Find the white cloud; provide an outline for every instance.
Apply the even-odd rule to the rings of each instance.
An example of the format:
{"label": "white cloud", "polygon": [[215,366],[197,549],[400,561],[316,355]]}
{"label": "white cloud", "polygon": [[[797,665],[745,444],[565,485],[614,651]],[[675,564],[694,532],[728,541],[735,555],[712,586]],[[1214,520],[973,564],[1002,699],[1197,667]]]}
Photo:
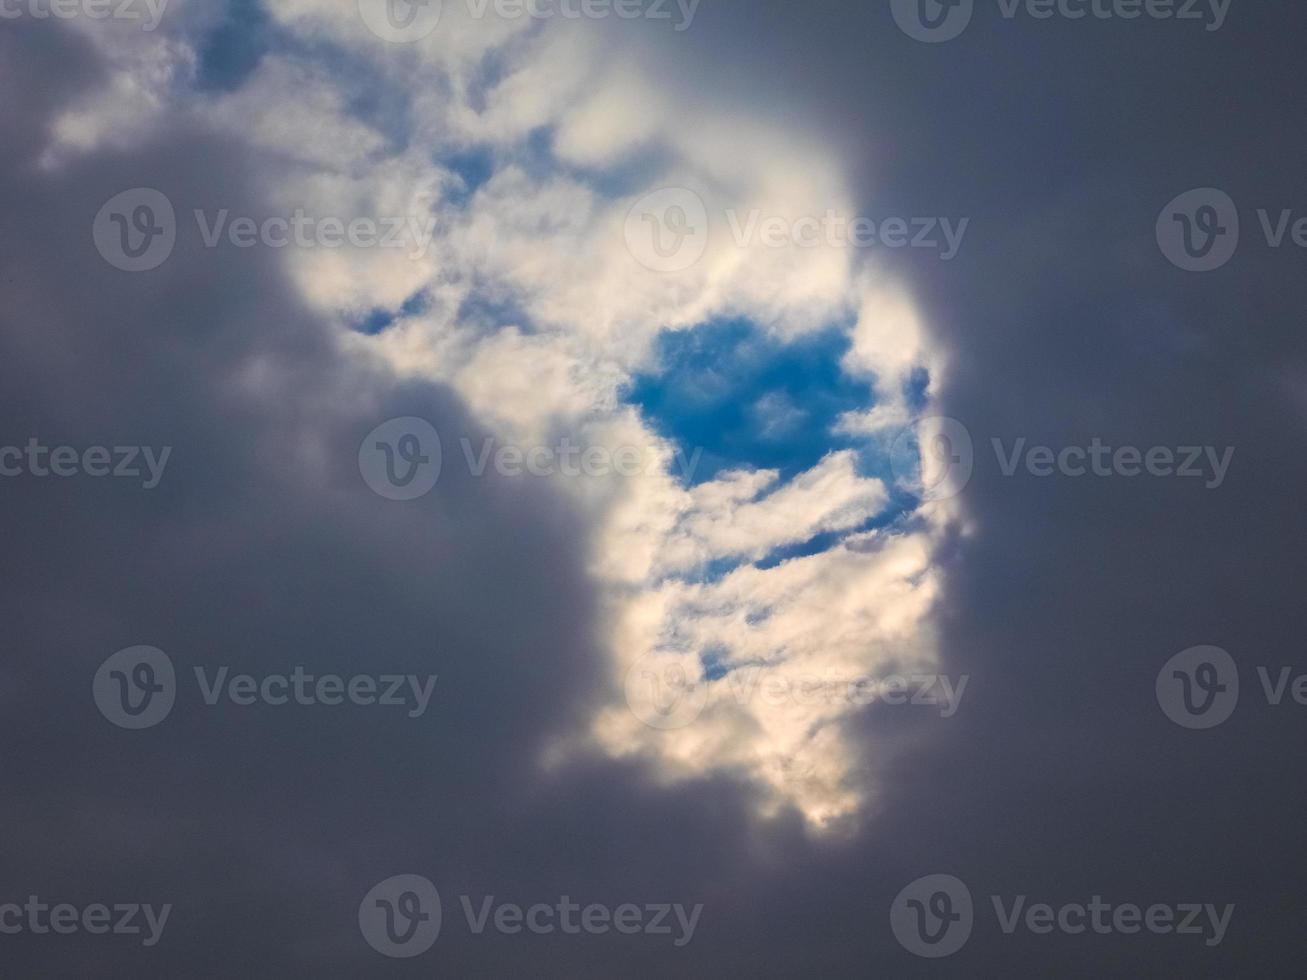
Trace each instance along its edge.
{"label": "white cloud", "polygon": [[[688,777],[719,766],[745,771],[765,784],[777,798],[793,802],[818,825],[850,814],[865,800],[849,776],[858,754],[841,733],[840,722],[866,701],[866,689],[850,686],[879,681],[896,672],[930,671],[935,665],[927,616],[940,587],[930,564],[931,543],[928,535],[869,532],[821,554],[795,559],[765,571],[748,565],[709,585],[670,581],[641,595],[624,606],[615,631],[622,668],[651,666],[654,678],[675,664],[706,703],[700,713],[687,725],[664,730],[646,725],[625,705],[607,710],[595,723],[600,739],[619,753],[652,756],[665,761],[667,778]],[[711,650],[726,675],[709,681],[700,658]],[[628,686],[628,697],[640,697],[641,686]]]}
{"label": "white cloud", "polygon": [[[816,825],[853,812],[864,799],[853,776],[859,752],[842,733],[857,704],[774,704],[733,695],[731,686],[752,671],[787,682],[812,676],[858,679],[892,667],[934,664],[928,614],[937,593],[929,525],[895,533],[858,531],[888,505],[885,485],[859,473],[855,452],[834,452],[789,481],[770,471],[732,471],[688,488],[673,448],[620,395],[635,373],[652,369],[657,336],[719,318],[745,318],[780,339],[849,324],[852,347],[842,367],[874,388],[880,405],[842,420],[843,431],[874,435],[904,418],[903,385],[914,370],[939,363],[910,298],[849,249],[738,245],[726,215],[756,210],[788,219],[854,209],[832,150],[715,104],[711,95],[674,105],[647,60],[585,25],[470,20],[452,3],[431,38],[413,46],[385,44],[364,29],[353,4],[336,0],[272,0],[268,7],[280,26],[309,40],[330,39],[373,67],[375,80],[412,99],[405,133],[394,135],[352,108],[350,78],[310,55],[271,55],[235,94],[198,97],[186,112],[262,154],[269,207],[345,217],[415,215],[435,220],[435,238],[425,255],[385,249],[291,250],[286,267],[306,303],[347,323],[377,307],[394,312],[420,292],[426,305],[374,339],[342,332],[342,344],[352,355],[453,386],[481,424],[518,445],[547,442],[564,435],[581,445],[642,446],[656,465],[636,477],[555,478],[591,521],[592,569],[606,597],[605,631],[617,691],[630,665],[651,654],[672,658],[707,687],[711,700],[699,721],[671,734],[645,727],[619,696],[577,740],[593,750],[642,756],[666,779],[728,771],[763,788],[767,809],[794,804]],[[651,273],[629,253],[622,232],[632,202],[664,185],[687,187],[702,195],[710,220],[705,256],[682,274]],[[473,147],[493,160],[492,176],[470,194],[440,160]],[[776,550],[827,532],[845,536],[839,545],[764,569],[753,564]],[[150,99],[163,100],[168,76],[195,59],[173,37],[161,70],[145,74]],[[140,90],[126,84],[106,92],[103,118],[138,112]],[[88,146],[103,137],[73,114],[56,133],[56,146]],[[796,408],[773,401],[760,406],[760,426],[783,425]],[[503,319],[460,313],[470,299],[510,312]],[[740,565],[723,579],[700,581],[704,566],[723,560]],[[731,672],[706,682],[702,662],[710,651]]]}
{"label": "white cloud", "polygon": [[852,530],[876,515],[888,502],[888,493],[880,481],[857,476],[853,452],[831,453],[814,468],[779,486],[776,472],[730,473],[724,478],[695,488],[689,495],[690,507],[663,545],[660,572],[690,571],[720,557],[759,560],[783,545],[799,544],[823,532]]}

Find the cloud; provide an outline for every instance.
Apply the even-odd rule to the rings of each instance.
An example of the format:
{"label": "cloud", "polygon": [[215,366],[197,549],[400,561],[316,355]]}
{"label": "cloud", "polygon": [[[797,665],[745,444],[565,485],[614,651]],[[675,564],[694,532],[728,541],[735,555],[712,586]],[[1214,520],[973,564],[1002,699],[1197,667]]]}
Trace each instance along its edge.
{"label": "cloud", "polygon": [[[4,403],[11,430],[63,440],[146,441],[175,446],[169,477],[149,501],[84,485],[19,487],[8,506],[24,571],[5,604],[22,656],[6,668],[10,741],[48,743],[12,782],[13,879],[178,901],[176,942],[151,968],[214,976],[232,965],[226,955],[197,966],[192,950],[233,948],[273,970],[366,971],[370,962],[343,934],[373,876],[393,867],[439,866],[443,883],[511,881],[521,864],[502,844],[525,832],[589,836],[634,812],[685,830],[685,841],[721,863],[720,882],[750,883],[759,816],[768,822],[765,844],[807,848],[804,832],[856,819],[881,791],[862,771],[870,750],[849,735],[863,704],[741,697],[736,684],[852,683],[935,665],[936,528],[921,520],[866,530],[891,504],[885,481],[864,471],[862,451],[834,450],[795,474],[737,466],[698,480],[683,465],[695,450],[658,431],[625,396],[637,373],[656,373],[656,339],[730,317],[783,342],[833,328],[853,331],[869,274],[847,252],[738,248],[720,219],[728,208],[769,208],[788,215],[847,203],[848,187],[823,146],[792,147],[785,129],[744,123],[714,104],[615,124],[646,97],[650,75],[619,70],[576,30],[396,53],[323,4],[272,4],[281,44],[231,93],[189,89],[202,29],[183,20],[154,42],[72,32],[51,50],[22,54],[5,38],[6,70],[30,87],[68,60],[70,81],[49,104],[5,110],[14,273],[5,277]],[[155,737],[115,741],[86,696],[93,671],[112,650],[144,641],[168,650],[181,669],[229,662],[235,670],[407,670],[440,675],[430,729],[408,729],[393,719],[205,711],[192,698]],[[190,222],[194,209],[263,218],[301,209],[320,216],[417,215],[436,219],[431,250],[207,248]],[[87,234],[33,235],[30,229],[83,228],[108,197],[130,186],[156,186],[171,198],[184,225],[174,257],[149,276],[125,276],[100,261]],[[665,182],[700,188],[716,221],[704,260],[682,277],[654,275],[633,259],[621,233],[631,202]],[[439,492],[407,510],[366,491],[354,463],[364,434],[401,414],[430,418],[447,442]],[[644,448],[654,463],[635,477],[521,480],[461,468],[461,439],[533,445],[567,437],[587,446]],[[650,654],[679,657],[712,692],[701,721],[667,738],[639,722],[623,688],[631,664]],[[560,852],[529,876],[531,888],[619,888],[626,873]],[[924,341],[877,362],[872,329],[848,369],[893,400]],[[647,888],[702,889],[700,860],[654,852],[635,860]],[[567,57],[612,87],[543,97],[530,86]],[[358,85],[411,90],[402,133],[360,108]],[[448,158],[470,148],[491,160],[485,180],[468,179]],[[100,953],[76,943],[54,953],[54,969],[75,972]],[[52,878],[46,812],[74,850]],[[375,338],[349,329],[377,309],[395,317]],[[471,943],[444,946],[451,967],[482,963]],[[211,912],[244,904],[251,922],[233,943],[234,920]],[[454,125],[443,133],[424,108],[444,96]],[[496,968],[522,968],[534,958],[522,950],[496,951]],[[115,949],[97,969],[130,972],[130,955]],[[825,536],[817,551],[777,560],[775,552]],[[476,70],[487,51],[503,62],[502,82]],[[23,949],[13,962],[51,968],[44,951]],[[143,51],[168,69],[133,74]],[[338,68],[341,46],[366,81]]]}
{"label": "cloud", "polygon": [[[757,211],[790,219],[848,208],[846,184],[821,147],[793,145],[783,129],[745,122],[709,99],[674,112],[643,55],[623,63],[579,25],[551,24],[526,32],[497,24],[476,35],[465,31],[456,7],[429,39],[410,47],[381,44],[336,4],[272,3],[274,20],[301,43],[269,54],[236,91],[179,102],[173,110],[216,136],[238,142],[252,161],[260,214],[401,217],[433,235],[422,249],[309,248],[286,251],[284,268],[302,303],[341,326],[344,348],[405,378],[448,385],[495,437],[527,449],[562,439],[611,451],[634,446],[655,462],[636,479],[555,477],[558,491],[583,506],[588,522],[588,567],[611,610],[606,622],[620,622],[678,576],[686,587],[714,561],[758,563],[780,548],[834,534],[837,543],[795,567],[818,564],[852,580],[886,567],[867,551],[838,544],[887,508],[888,492],[879,479],[860,475],[855,452],[832,452],[813,468],[784,481],[774,472],[734,471],[690,487],[674,465],[696,451],[657,434],[622,397],[635,372],[651,369],[654,340],[666,329],[687,330],[723,317],[739,317],[782,339],[851,323],[847,371],[866,379],[887,406],[901,403],[909,373],[928,364],[927,343],[906,293],[842,248],[775,248],[735,241],[730,229],[738,214]],[[631,203],[658,186],[692,187],[706,201],[711,226],[704,258],[683,273],[669,277],[641,267],[623,235]],[[856,794],[842,787],[853,761],[847,753],[828,752],[812,793],[773,777],[767,757],[742,728],[743,751],[698,753],[698,772],[732,771],[769,788],[768,808],[793,803],[817,823],[849,811]],[[409,96],[402,127],[383,131],[356,107],[359,80]],[[718,643],[697,603],[680,601],[667,610],[664,629]],[[490,173],[473,187],[441,161],[471,148],[490,155]],[[601,631],[614,676],[638,653],[621,626]],[[368,69],[343,74],[311,44],[325,36]],[[373,340],[346,333],[374,310],[387,311],[395,321]],[[766,623],[752,629],[773,661],[796,655]],[[510,313],[507,321],[468,319],[469,306],[490,302]],[[685,760],[649,742],[650,760],[682,771]],[[263,362],[244,374],[269,392],[277,385]],[[753,569],[763,581],[785,582],[792,568]],[[901,532],[920,551],[928,550],[928,528]],[[468,455],[463,430],[449,434],[453,459]],[[930,662],[929,638],[923,628],[915,658]],[[874,670],[878,657],[868,636],[862,666]],[[914,566],[895,593],[916,594]],[[486,76],[474,66],[493,54],[499,70]],[[847,705],[824,720],[832,726],[857,710]],[[823,625],[834,633],[851,627],[836,616]],[[533,148],[541,130],[551,134],[545,153]],[[636,151],[656,166],[635,167]]]}

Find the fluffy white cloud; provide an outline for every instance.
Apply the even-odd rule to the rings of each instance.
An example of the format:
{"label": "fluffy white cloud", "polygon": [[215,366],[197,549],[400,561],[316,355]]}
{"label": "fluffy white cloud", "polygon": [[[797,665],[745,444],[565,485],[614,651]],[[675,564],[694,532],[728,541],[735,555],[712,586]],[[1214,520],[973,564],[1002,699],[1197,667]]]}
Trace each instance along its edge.
{"label": "fluffy white cloud", "polygon": [[725,478],[696,487],[689,495],[689,507],[662,548],[661,571],[672,572],[696,569],[715,559],[741,557],[757,561],[783,545],[802,543],[824,532],[853,530],[875,516],[886,504],[889,496],[882,482],[857,475],[855,454],[847,451],[830,454],[817,466],[786,484],[777,486],[778,474],[772,471],[729,473]]}
{"label": "fluffy white cloud", "polygon": [[[931,545],[928,534],[871,532],[850,537],[838,547],[765,569],[745,565],[718,581],[704,584],[671,580],[638,595],[622,606],[614,636],[629,705],[610,709],[597,720],[596,729],[604,743],[620,753],[652,755],[664,761],[668,778],[691,776],[719,766],[742,771],[764,782],[777,799],[793,802],[818,825],[848,815],[864,801],[860,789],[847,778],[858,757],[841,733],[839,722],[874,699],[878,685],[895,672],[929,671],[934,663],[927,616],[940,587],[930,565]],[[704,654],[710,653],[720,676],[708,676]],[[667,728],[658,725],[660,712],[671,720]]]}
{"label": "fluffy white cloud", "polygon": [[[570,749],[642,756],[666,779],[727,770],[764,788],[767,809],[794,804],[816,825],[849,814],[863,801],[842,723],[861,707],[851,699],[779,700],[739,693],[741,684],[859,681],[893,669],[926,669],[935,659],[927,622],[937,586],[931,567],[932,528],[923,521],[896,532],[859,530],[888,506],[887,487],[860,472],[855,452],[835,452],[787,482],[771,471],[731,471],[697,484],[685,479],[694,462],[656,434],[621,394],[635,373],[652,369],[658,335],[726,317],[745,318],[780,339],[847,324],[852,343],[843,368],[877,393],[877,408],[842,420],[843,430],[873,436],[907,418],[902,388],[914,370],[938,363],[910,299],[849,249],[782,247],[737,238],[750,213],[788,220],[854,210],[831,151],[703,97],[687,105],[654,83],[647,50],[614,46],[612,34],[582,24],[470,21],[464,6],[449,3],[437,31],[417,45],[386,44],[365,29],[353,4],[333,0],[272,0],[268,7],[280,27],[310,40],[330,40],[370,66],[369,82],[406,96],[409,114],[398,134],[363,114],[325,47],[269,55],[236,92],[195,99],[178,110],[249,145],[263,156],[266,198],[276,213],[411,219],[432,236],[422,249],[291,249],[285,255],[289,274],[310,306],[341,320],[343,349],[397,372],[443,381],[463,396],[474,416],[506,442],[637,448],[650,463],[636,475],[554,476],[591,521],[592,570],[608,597],[603,626],[613,664],[614,698]],[[630,206],[651,189],[687,187],[703,199],[710,221],[703,258],[676,275],[649,271],[629,249],[623,233]],[[124,46],[124,76],[90,112],[108,120],[168,97],[167,77],[195,61],[182,33]],[[621,694],[630,670],[654,656],[660,672],[672,664],[706,700],[701,718],[672,732],[648,726]],[[344,329],[377,307],[396,314],[419,293],[425,303],[374,339]],[[74,112],[57,128],[53,148],[67,153],[105,138]],[[845,536],[829,550],[764,568],[756,564],[778,549],[829,533]],[[488,179],[472,188],[444,161],[472,148],[492,162]],[[760,428],[783,426],[801,408],[772,400],[756,406]],[[720,578],[703,577],[723,562],[736,568]]]}

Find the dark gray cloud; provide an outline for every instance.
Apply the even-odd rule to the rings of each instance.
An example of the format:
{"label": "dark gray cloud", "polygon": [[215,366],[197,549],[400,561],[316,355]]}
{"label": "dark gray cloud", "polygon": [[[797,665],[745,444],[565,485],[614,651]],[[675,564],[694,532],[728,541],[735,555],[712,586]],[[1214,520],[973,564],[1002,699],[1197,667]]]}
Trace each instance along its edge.
{"label": "dark gray cloud", "polygon": [[[956,873],[979,896],[1028,894],[1031,901],[1235,902],[1233,925],[1219,949],[1173,937],[1001,936],[988,912],[963,953],[932,964],[865,938],[866,959],[898,975],[1294,975],[1302,970],[1298,926],[1304,905],[1302,846],[1293,830],[1304,799],[1293,747],[1302,708],[1264,704],[1255,667],[1303,669],[1302,523],[1294,490],[1304,478],[1302,249],[1268,250],[1252,218],[1256,208],[1302,208],[1304,139],[1288,94],[1301,78],[1301,10],[1239,3],[1223,30],[1207,34],[1180,24],[1008,23],[979,8],[968,34],[946,45],[904,44],[886,10],[859,14],[775,5],[754,22],[785,22],[786,43],[730,49],[726,57],[771,64],[770,83],[840,121],[868,174],[869,209],[972,216],[967,248],[948,266],[908,255],[899,264],[956,360],[941,396],[944,411],[967,424],[976,442],[977,473],[961,498],[978,531],[952,551],[945,626],[946,670],[973,675],[967,708],[923,750],[912,749],[893,767],[885,812],[861,845],[861,880],[829,898],[834,907],[866,895],[870,927],[903,883],[930,872]],[[1218,491],[1184,479],[1003,478],[989,440],[1024,437],[1033,444],[1208,445],[1237,448],[1229,478]],[[1242,205],[1245,237],[1234,262],[1202,277],[1175,270],[1156,249],[1152,225],[1165,203],[1184,190],[1223,187]],[[1154,676],[1172,653],[1209,642],[1228,649],[1239,665],[1245,694],[1232,721],[1211,732],[1189,732],[1167,721],[1154,699]],[[866,719],[868,745],[894,740],[898,729]]]}

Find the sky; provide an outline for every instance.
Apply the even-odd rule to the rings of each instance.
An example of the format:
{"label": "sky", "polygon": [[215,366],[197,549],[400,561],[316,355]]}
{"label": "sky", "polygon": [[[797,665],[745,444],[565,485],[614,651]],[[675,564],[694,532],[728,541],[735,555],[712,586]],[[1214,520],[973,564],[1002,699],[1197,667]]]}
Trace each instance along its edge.
{"label": "sky", "polygon": [[1307,442],[1307,352],[1302,321],[1307,246],[1301,44],[1307,13],[1292,5],[1229,2],[618,0],[127,0],[0,1],[0,479],[4,639],[0,670],[0,971],[9,976],[184,977],[1300,976],[1306,895],[1300,731],[1307,704],[1302,503]]}

